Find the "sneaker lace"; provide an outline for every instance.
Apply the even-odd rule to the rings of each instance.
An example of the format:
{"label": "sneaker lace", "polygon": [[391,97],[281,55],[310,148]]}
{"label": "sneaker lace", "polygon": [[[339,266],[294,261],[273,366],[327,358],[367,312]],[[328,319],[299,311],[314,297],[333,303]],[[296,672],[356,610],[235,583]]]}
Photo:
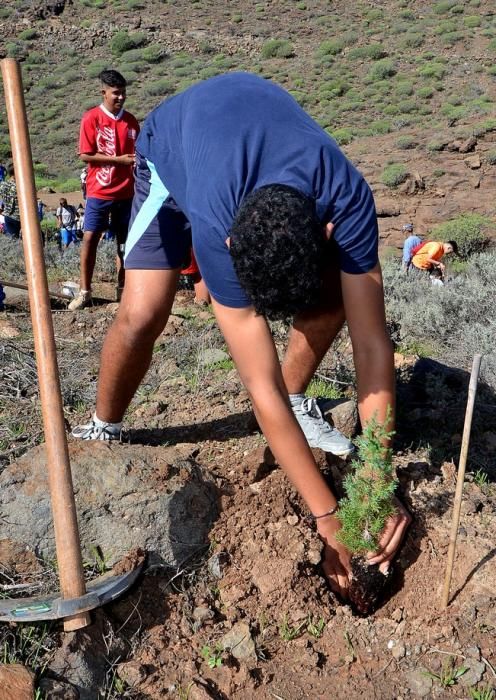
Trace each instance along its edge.
{"label": "sneaker lace", "polygon": [[307,397],[302,401],[301,408],[302,412],[307,414],[315,418],[318,418],[323,420],[323,416],[320,408],[319,407],[316,399],[311,397]]}
{"label": "sneaker lace", "polygon": [[97,440],[101,439],[101,436],[108,436],[115,437],[114,433],[108,430],[108,424],[100,425],[96,425],[93,421],[86,426],[86,430],[80,434],[83,439],[92,439]]}

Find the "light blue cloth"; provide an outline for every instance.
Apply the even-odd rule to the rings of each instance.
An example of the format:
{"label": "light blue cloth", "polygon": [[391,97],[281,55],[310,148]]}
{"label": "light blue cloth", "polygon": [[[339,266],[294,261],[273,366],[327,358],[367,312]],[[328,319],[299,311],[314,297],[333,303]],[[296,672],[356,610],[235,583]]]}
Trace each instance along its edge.
{"label": "light blue cloth", "polygon": [[415,247],[422,243],[422,239],[418,236],[412,235],[407,238],[404,243],[403,250],[403,256],[402,261],[404,265],[408,267],[410,264],[413,256],[412,252]]}

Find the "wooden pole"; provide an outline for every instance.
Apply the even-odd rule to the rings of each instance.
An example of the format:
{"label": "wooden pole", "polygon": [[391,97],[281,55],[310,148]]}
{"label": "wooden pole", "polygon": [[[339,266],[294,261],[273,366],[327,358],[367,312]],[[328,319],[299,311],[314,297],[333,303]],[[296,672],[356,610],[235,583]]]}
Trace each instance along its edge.
{"label": "wooden pole", "polygon": [[448,607],[450,587],[455,554],[456,545],[459,523],[466,464],[468,452],[472,420],[478,380],[482,355],[477,353],[474,357],[470,379],[464,426],[455,493],[448,556],[443,590],[441,607],[444,610]]}
{"label": "wooden pole", "polygon": [[[0,279],[0,285],[7,287],[28,291],[28,286],[20,283]],[[64,294],[53,292],[48,289],[48,293],[50,297],[69,301],[72,297]]]}
{"label": "wooden pole", "polygon": [[[1,61],[1,65],[21,220],[22,236],[26,268],[43,418],[58,567],[62,597],[69,599],[78,598],[86,593],[74,496],[65,429],[57,359],[40,228],[37,210],[37,201],[31,151],[20,67],[16,60],[8,58]],[[81,613],[64,620],[64,630],[69,631],[90,625],[90,613]]]}

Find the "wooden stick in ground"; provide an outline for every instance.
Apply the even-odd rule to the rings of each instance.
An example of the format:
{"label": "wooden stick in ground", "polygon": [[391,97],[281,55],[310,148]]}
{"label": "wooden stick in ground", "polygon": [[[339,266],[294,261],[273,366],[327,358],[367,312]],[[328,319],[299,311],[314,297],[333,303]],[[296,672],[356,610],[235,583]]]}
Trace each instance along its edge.
{"label": "wooden stick in ground", "polygon": [[[37,210],[37,201],[28,128],[20,67],[15,59],[3,59],[1,65],[21,220],[21,224],[37,365],[46,445],[49,480],[59,575],[62,596],[68,599],[79,598],[86,593],[74,496],[65,429],[57,359],[40,227]],[[64,619],[64,629],[68,631],[87,626],[90,622],[89,612]]]}
{"label": "wooden stick in ground", "polygon": [[467,457],[469,445],[473,412],[482,355],[478,354],[474,356],[470,379],[462,442],[458,469],[457,480],[454,502],[447,564],[442,597],[442,610],[446,609],[448,605],[451,580],[455,554],[461,507]]}
{"label": "wooden stick in ground", "polygon": [[[0,279],[0,285],[7,287],[28,291],[28,286],[15,282]],[[69,301],[72,297],[64,294],[53,292],[48,289],[48,293],[50,297]]]}

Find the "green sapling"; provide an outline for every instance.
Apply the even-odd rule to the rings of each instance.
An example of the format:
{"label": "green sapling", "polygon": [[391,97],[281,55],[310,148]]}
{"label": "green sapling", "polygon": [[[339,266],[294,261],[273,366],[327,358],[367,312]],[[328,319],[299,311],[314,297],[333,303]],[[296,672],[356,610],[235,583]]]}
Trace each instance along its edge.
{"label": "green sapling", "polygon": [[358,458],[352,462],[353,470],[344,480],[345,497],[340,502],[339,509],[336,515],[342,526],[337,537],[351,553],[364,554],[369,551],[375,551],[378,547],[379,539],[388,518],[395,510],[393,498],[397,483],[392,466],[392,450],[385,446],[394,433],[386,430],[385,426],[389,421],[392,410],[388,409],[385,424],[379,423],[374,417],[368,422],[361,436],[355,441],[358,448]]}

